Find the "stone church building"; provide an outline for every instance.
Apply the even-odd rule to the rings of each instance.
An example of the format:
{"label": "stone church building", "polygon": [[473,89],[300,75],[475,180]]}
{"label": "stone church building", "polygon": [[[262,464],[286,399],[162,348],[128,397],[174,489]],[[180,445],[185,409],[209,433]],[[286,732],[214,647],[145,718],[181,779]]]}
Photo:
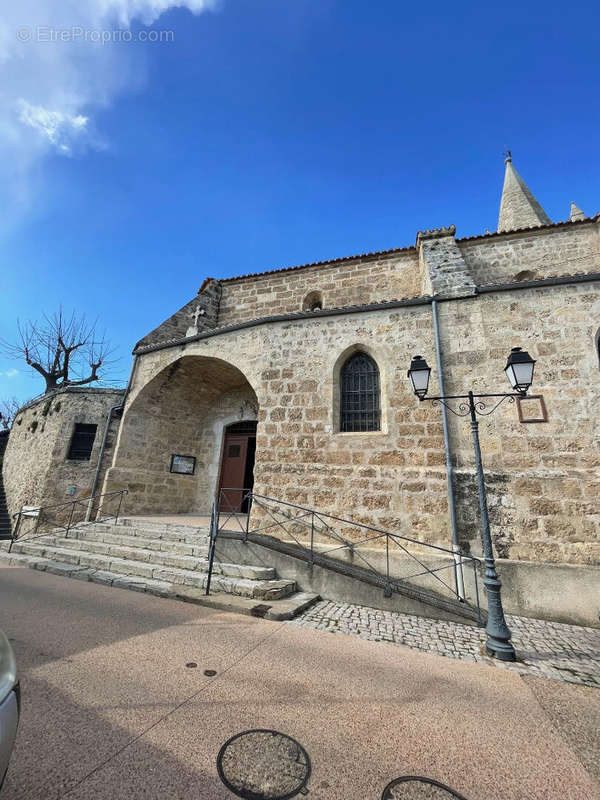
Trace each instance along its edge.
{"label": "stone church building", "polygon": [[[466,552],[481,553],[471,434],[468,420],[447,414],[447,437],[441,407],[416,399],[406,375],[412,357],[421,353],[433,368],[429,394],[452,394],[510,392],[503,369],[512,346],[522,346],[537,360],[530,401],[503,405],[490,417],[481,417],[480,433],[494,543],[498,556],[522,574],[538,564],[551,591],[560,583],[576,593],[579,586],[597,619],[600,552],[600,429],[597,422],[600,397],[600,214],[589,218],[572,202],[569,220],[552,222],[507,158],[497,232],[459,239],[454,226],[418,232],[414,245],[220,280],[206,278],[195,296],[135,345],[133,366],[120,420],[111,416],[111,446],[103,451],[98,492],[128,488],[124,510],[130,514],[207,513],[220,487],[252,488],[258,493],[450,547],[452,518],[456,519],[457,538]],[[55,484],[54,496],[24,498],[6,477],[12,451],[10,441],[4,463],[9,509],[17,511],[21,504],[64,499],[66,486]],[[100,442],[112,398],[102,398],[96,446]],[[242,512],[242,494],[232,493],[230,502]],[[536,587],[539,571],[519,585]],[[13,459],[25,443],[15,436]],[[77,491],[91,491],[83,480]]]}

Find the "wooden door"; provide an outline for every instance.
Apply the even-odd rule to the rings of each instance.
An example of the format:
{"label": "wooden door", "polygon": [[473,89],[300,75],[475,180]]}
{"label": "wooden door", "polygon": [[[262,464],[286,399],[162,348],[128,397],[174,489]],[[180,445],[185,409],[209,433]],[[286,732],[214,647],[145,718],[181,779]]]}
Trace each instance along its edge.
{"label": "wooden door", "polygon": [[242,505],[248,445],[248,435],[226,434],[225,438],[221,471],[220,489],[229,490],[221,492],[220,510],[226,512],[240,512]]}

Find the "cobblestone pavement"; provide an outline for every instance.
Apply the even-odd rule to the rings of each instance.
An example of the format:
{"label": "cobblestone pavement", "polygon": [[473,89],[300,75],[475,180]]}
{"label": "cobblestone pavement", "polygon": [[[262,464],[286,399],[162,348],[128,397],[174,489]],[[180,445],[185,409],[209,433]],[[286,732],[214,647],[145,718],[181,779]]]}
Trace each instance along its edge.
{"label": "cobblestone pavement", "polygon": [[384,611],[362,606],[325,601],[320,601],[288,623],[328,631],[332,633],[352,635],[372,641],[385,641],[436,654],[473,662],[480,662],[529,674],[553,678],[572,683],[600,688],[600,630],[508,615],[507,620],[517,654],[518,662],[510,664],[492,659],[485,654],[485,630],[467,625],[418,617],[413,615]]}

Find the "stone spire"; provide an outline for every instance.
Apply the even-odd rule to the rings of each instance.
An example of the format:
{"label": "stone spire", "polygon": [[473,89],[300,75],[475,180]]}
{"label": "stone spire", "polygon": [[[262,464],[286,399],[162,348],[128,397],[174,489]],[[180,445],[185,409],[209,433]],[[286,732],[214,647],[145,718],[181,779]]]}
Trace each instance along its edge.
{"label": "stone spire", "polygon": [[572,222],[585,219],[585,215],[583,211],[571,200],[570,209],[570,220]]}
{"label": "stone spire", "polygon": [[524,228],[538,226],[551,223],[551,221],[513,166],[511,154],[509,150],[505,161],[506,167],[505,176],[500,208],[498,227],[498,232],[504,232]]}

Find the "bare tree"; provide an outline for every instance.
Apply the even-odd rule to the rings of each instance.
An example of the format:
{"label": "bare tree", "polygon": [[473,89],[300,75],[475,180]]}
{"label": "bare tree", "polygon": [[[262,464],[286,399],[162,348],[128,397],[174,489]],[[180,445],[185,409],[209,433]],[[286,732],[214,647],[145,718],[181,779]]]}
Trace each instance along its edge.
{"label": "bare tree", "polygon": [[15,396],[0,400],[0,429],[8,430],[11,427],[17,412],[21,405]]}
{"label": "bare tree", "polygon": [[103,336],[96,333],[96,323],[88,324],[84,316],[77,317],[73,312],[69,318],[60,310],[51,316],[44,315],[41,322],[28,322],[24,324],[17,322],[18,340],[16,344],[2,342],[5,351],[10,357],[22,359],[42,376],[46,383],[45,393],[64,387],[85,385],[101,379],[100,369],[107,366],[110,350]]}

